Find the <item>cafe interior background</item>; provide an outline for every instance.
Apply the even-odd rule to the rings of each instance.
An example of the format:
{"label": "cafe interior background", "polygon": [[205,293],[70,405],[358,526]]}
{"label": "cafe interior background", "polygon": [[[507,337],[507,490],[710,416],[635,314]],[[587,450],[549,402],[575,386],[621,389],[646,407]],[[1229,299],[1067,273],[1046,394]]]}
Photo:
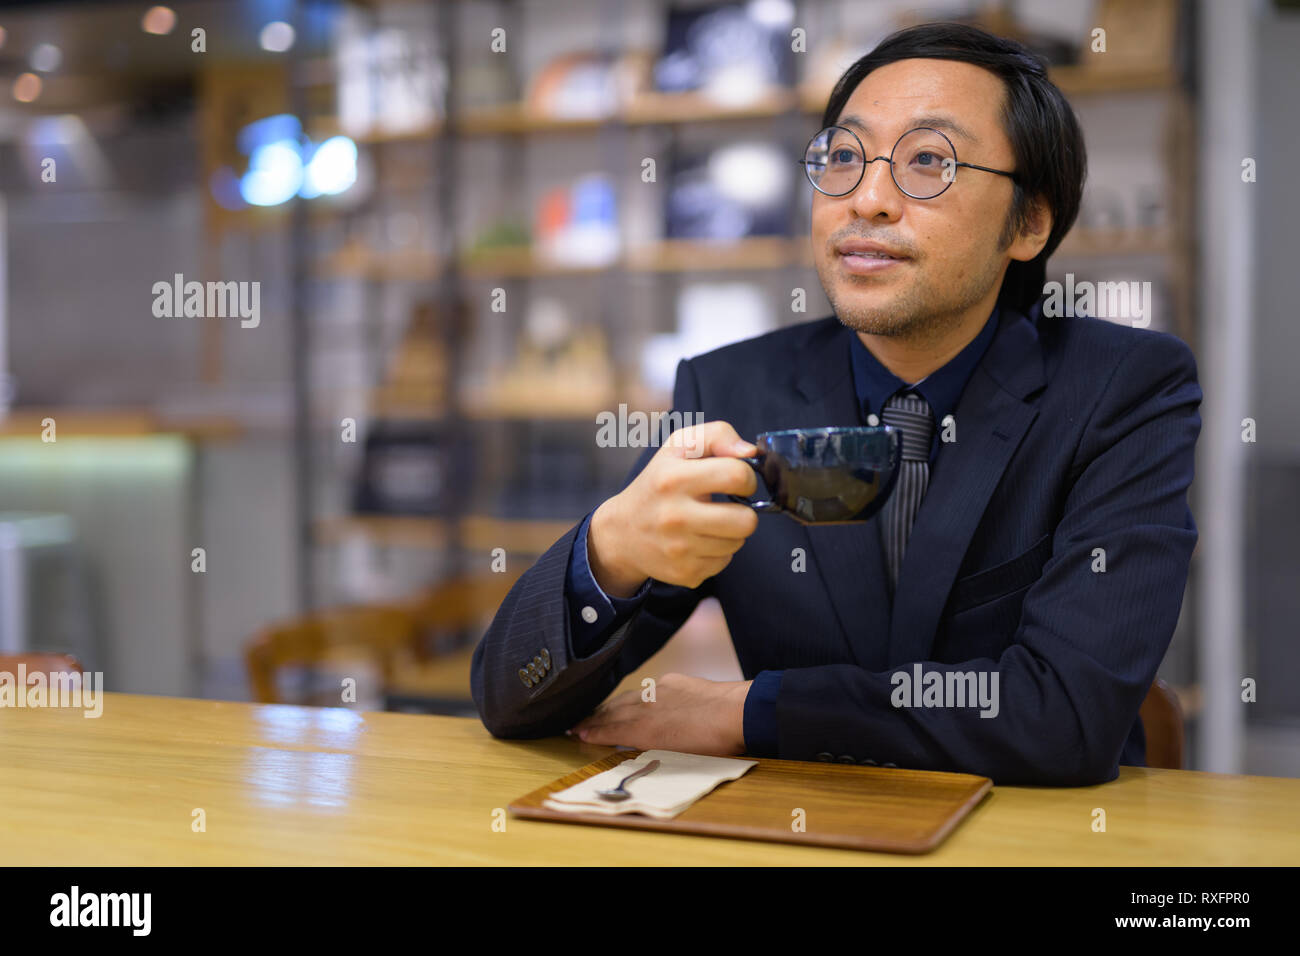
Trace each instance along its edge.
{"label": "cafe interior background", "polygon": [[[1300,391],[1290,365],[1300,353],[1291,286],[1300,201],[1287,173],[1300,142],[1295,116],[1300,18],[1296,3],[1142,0],[901,3],[857,0],[312,2],[234,0],[153,6],[124,2],[4,4],[0,23],[0,652],[69,651],[113,691],[469,714],[468,656],[508,585],[574,522],[619,487],[639,449],[601,446],[595,416],[669,408],[676,360],[780,326],[830,314],[807,249],[810,188],[795,165],[841,69],[896,27],[929,19],[963,19],[1020,39],[1045,55],[1086,129],[1090,171],[1079,222],[1049,265],[1049,277],[1152,283],[1153,325],[1193,345],[1206,398],[1192,503],[1201,534],[1177,631],[1160,674],[1180,698],[1191,768],[1300,776],[1300,549]],[[720,610],[707,601],[661,654],[628,680],[673,669],[725,680],[740,677]],[[238,283],[226,317],[174,314],[177,282]],[[1241,702],[1245,678],[1256,681],[1256,700]]]}

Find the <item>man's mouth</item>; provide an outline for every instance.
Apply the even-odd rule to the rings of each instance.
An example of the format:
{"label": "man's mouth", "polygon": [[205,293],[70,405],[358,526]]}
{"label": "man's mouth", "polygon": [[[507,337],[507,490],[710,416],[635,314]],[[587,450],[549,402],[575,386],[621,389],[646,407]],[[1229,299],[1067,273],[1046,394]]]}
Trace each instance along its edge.
{"label": "man's mouth", "polygon": [[859,274],[875,274],[892,269],[899,263],[907,261],[908,257],[890,247],[878,242],[859,239],[851,239],[837,244],[836,251],[848,272]]}
{"label": "man's mouth", "polygon": [[877,248],[855,248],[842,246],[837,250],[844,268],[847,272],[858,275],[874,275],[896,270],[907,261],[907,257]]}

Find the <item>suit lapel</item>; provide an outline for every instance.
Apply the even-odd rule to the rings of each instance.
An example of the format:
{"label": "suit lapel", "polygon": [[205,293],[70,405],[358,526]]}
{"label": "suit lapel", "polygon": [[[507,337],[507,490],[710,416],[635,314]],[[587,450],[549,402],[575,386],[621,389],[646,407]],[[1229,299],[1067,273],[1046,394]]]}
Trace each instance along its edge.
{"label": "suit lapel", "polygon": [[[862,667],[872,670],[884,669],[887,654],[890,619],[890,602],[877,517],[867,522],[843,525],[801,526],[854,659]],[[856,426],[862,424],[851,368],[849,330],[837,322],[826,339],[810,347],[794,386],[804,403],[798,426]]]}
{"label": "suit lapel", "polygon": [[1024,316],[1004,307],[999,329],[959,399],[955,411],[956,441],[941,445],[906,548],[890,620],[887,668],[926,659],[930,655],[940,615],[976,528],[1010,460],[1038,412],[1037,403],[1025,400],[1045,384],[1036,327]]}

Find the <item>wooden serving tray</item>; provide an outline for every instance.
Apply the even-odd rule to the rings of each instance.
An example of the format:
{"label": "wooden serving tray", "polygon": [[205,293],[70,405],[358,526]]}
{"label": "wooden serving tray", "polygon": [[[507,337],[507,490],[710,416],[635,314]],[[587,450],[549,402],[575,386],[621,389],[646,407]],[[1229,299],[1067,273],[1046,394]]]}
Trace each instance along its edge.
{"label": "wooden serving tray", "polygon": [[[872,767],[844,764],[762,759],[738,780],[725,782],[674,818],[663,820],[633,813],[610,816],[556,811],[542,806],[544,798],[641,754],[631,750],[608,755],[511,802],[508,809],[517,817],[627,828],[896,853],[919,854],[935,850],[993,786],[988,778],[964,774]],[[804,832],[792,828],[797,807],[804,811]]]}

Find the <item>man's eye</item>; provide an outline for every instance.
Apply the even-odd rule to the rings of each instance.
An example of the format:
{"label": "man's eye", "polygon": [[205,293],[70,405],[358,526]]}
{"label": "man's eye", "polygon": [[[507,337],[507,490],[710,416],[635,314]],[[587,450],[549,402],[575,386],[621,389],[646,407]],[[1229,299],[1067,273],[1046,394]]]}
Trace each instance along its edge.
{"label": "man's eye", "polygon": [[848,164],[856,162],[857,158],[855,153],[850,150],[844,149],[833,152],[831,157],[833,162],[844,164]]}
{"label": "man's eye", "polygon": [[924,166],[934,165],[939,163],[939,158],[936,154],[928,152],[922,152],[917,155],[914,161]]}

